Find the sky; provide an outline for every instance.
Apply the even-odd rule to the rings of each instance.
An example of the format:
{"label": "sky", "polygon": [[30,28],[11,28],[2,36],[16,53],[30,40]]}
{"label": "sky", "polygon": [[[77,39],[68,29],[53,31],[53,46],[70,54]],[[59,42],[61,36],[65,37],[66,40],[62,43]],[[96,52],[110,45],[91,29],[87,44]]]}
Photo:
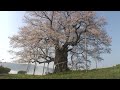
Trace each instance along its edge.
{"label": "sky", "polygon": [[[9,41],[8,37],[11,36],[19,31],[19,27],[22,27],[24,25],[23,20],[23,16],[24,18],[25,11],[0,11],[0,62],[3,58],[5,60],[3,61],[11,62],[12,60],[12,55],[8,53],[8,51],[10,48]],[[112,37],[111,50],[112,48],[111,54],[105,54],[103,55],[104,61],[101,62],[97,65],[100,67],[105,67],[112,66],[118,64],[120,64],[120,56],[119,52],[120,48],[120,37],[119,39],[120,33],[120,11],[99,11],[97,12],[99,16],[104,16],[106,19],[108,23],[106,26],[106,29],[110,37]]]}
{"label": "sky", "polygon": [[12,55],[8,53],[8,50],[10,49],[9,46],[10,48],[9,41],[8,37],[13,35],[14,34],[18,32],[19,28],[20,27],[24,25],[23,21],[24,13],[26,12],[22,11],[17,11],[19,12],[13,11],[0,11],[0,62],[3,58],[5,62],[6,61],[10,62],[13,60],[9,58],[12,58]]}
{"label": "sky", "polygon": [[102,67],[111,66],[118,64],[120,64],[120,51],[119,53],[120,49],[120,11],[99,11],[98,14],[99,12],[100,16],[104,16],[106,19],[108,24],[106,25],[106,29],[110,37],[112,37],[112,41],[111,46],[112,44],[111,49],[112,49],[111,54],[105,54],[103,55],[104,61],[103,60],[101,64],[100,64]]}

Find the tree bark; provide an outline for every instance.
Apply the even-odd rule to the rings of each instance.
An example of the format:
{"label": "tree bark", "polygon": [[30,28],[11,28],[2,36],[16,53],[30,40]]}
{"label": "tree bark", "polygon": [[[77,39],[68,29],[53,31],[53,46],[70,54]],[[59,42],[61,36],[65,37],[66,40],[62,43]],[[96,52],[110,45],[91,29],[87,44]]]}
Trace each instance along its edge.
{"label": "tree bark", "polygon": [[55,63],[55,68],[54,72],[56,73],[57,72],[61,72],[69,70],[67,64],[68,59],[67,61],[68,51],[67,53],[68,48],[66,47],[64,48],[55,48],[55,58],[54,65]]}
{"label": "tree bark", "polygon": [[35,62],[34,71],[33,70],[33,75],[35,75],[36,68],[37,64],[36,60]]}

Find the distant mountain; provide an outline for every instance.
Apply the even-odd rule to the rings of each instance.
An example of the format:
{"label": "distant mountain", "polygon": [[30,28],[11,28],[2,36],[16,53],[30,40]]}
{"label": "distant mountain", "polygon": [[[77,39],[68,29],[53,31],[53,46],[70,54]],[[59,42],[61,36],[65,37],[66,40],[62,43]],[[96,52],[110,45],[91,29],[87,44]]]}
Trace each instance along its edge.
{"label": "distant mountain", "polygon": [[[17,74],[17,72],[21,70],[26,71],[28,66],[28,64],[21,64],[15,63],[11,63],[5,62],[7,63],[2,62],[4,63],[0,63],[0,67],[2,64],[3,67],[7,67],[11,69],[10,73],[13,74]],[[38,65],[36,68],[35,76],[36,75],[42,75],[43,71],[43,66]],[[33,74],[34,66],[35,65],[31,64],[30,63],[29,68],[27,72],[27,74]],[[47,67],[44,68],[44,73],[47,72]],[[51,68],[49,68],[49,72],[53,72],[53,69]]]}

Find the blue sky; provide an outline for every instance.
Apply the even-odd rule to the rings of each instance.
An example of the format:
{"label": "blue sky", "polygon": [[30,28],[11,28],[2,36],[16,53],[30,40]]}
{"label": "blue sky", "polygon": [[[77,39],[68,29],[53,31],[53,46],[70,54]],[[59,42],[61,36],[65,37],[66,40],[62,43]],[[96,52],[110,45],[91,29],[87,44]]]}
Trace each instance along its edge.
{"label": "blue sky", "polygon": [[[5,61],[11,61],[10,57],[11,58],[12,56],[7,52],[9,49],[9,41],[8,36],[10,36],[14,34],[19,30],[18,28],[24,25],[23,21],[23,17],[25,12],[23,11],[0,11],[0,60],[3,59],[5,59]],[[112,44],[111,48],[112,50],[111,54],[107,54],[103,55],[104,61],[102,61],[99,65],[99,67],[114,66],[112,65],[120,64],[120,56],[119,52],[120,48],[120,37],[119,39],[120,33],[120,11],[98,11],[98,12],[100,16],[104,16],[107,20],[108,24],[106,27],[108,33],[112,38]]]}
{"label": "blue sky", "polygon": [[108,33],[112,38],[112,43],[111,44],[112,46],[111,47],[112,51],[111,54],[104,54],[103,56],[104,60],[101,65],[104,66],[112,66],[116,64],[120,64],[120,51],[119,53],[120,47],[120,11],[102,11],[98,13],[103,16],[107,19],[108,25],[106,25],[106,29]]}

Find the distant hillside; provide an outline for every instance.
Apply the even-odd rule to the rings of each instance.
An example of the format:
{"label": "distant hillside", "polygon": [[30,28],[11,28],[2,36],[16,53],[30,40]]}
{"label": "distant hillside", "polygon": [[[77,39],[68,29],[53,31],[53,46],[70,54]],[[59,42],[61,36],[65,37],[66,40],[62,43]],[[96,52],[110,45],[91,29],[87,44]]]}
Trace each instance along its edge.
{"label": "distant hillside", "polygon": [[34,76],[30,75],[17,75],[19,74],[13,75],[0,75],[0,79],[120,79],[120,65],[115,65],[117,66],[107,68],[95,69],[87,71],[87,72],[83,70],[84,71],[73,71],[65,72],[54,74],[42,75],[44,76],[38,75]]}
{"label": "distant hillside", "polygon": [[[13,74],[17,74],[18,71],[22,70],[26,71],[27,69],[28,64],[24,64],[12,63],[2,63],[3,68],[4,67],[7,67],[11,69],[10,73]],[[43,71],[43,66],[39,66],[39,64],[36,69],[35,75],[36,74],[37,75],[41,75]],[[28,74],[33,74],[34,66],[35,65],[31,64],[29,65],[29,69],[27,73]],[[53,69],[49,68],[49,72],[52,72],[52,70]],[[47,68],[46,66],[44,71],[47,72]],[[1,64],[0,63],[0,65],[1,65]]]}

